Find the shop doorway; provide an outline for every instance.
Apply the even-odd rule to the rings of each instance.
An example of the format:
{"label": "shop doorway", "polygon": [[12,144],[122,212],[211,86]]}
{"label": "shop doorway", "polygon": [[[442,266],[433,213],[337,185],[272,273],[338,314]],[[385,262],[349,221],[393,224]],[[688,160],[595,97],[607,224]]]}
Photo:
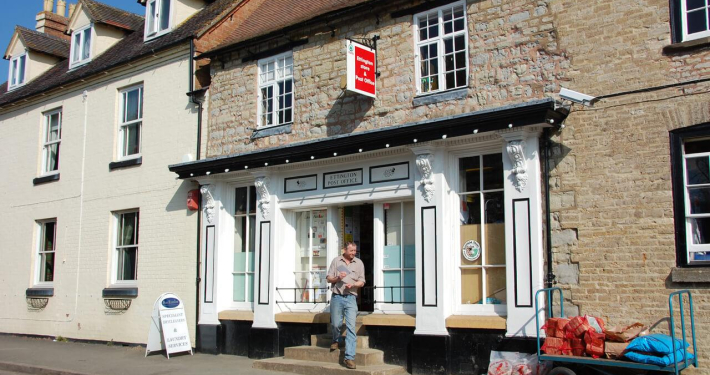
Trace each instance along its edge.
{"label": "shop doorway", "polygon": [[362,312],[372,312],[374,309],[374,291],[371,287],[373,284],[373,271],[374,251],[373,228],[374,212],[372,203],[354,206],[348,206],[340,208],[340,227],[339,231],[340,247],[342,249],[345,242],[351,241],[357,244],[358,250],[357,257],[362,260],[365,268],[366,288],[360,289],[358,297],[358,310]]}

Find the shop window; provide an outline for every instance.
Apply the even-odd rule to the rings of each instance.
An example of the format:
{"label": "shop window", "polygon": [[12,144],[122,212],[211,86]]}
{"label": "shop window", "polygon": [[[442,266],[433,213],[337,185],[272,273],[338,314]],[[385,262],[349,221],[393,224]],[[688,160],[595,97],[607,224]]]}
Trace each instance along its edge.
{"label": "shop window", "polygon": [[242,187],[236,189],[235,210],[233,283],[233,301],[238,302],[253,302],[254,280],[255,237],[256,219],[256,194],[254,186]]}
{"label": "shop window", "polygon": [[671,0],[671,18],[673,30],[673,42],[681,42],[702,38],[710,36],[710,0]]}
{"label": "shop window", "polygon": [[460,304],[465,305],[506,305],[504,192],[503,187],[504,179],[502,153],[462,158],[459,162],[460,238],[460,246],[456,249],[460,263],[461,294]]}
{"label": "shop window", "polygon": [[328,287],[326,279],[327,267],[327,210],[322,210],[315,210],[296,212],[296,232],[297,240],[295,266],[295,273],[297,293],[296,302],[326,302]]}
{"label": "shop window", "polygon": [[673,186],[676,234],[677,262],[679,266],[705,266],[710,265],[710,125],[707,124],[671,132],[671,144],[673,167]]}
{"label": "shop window", "polygon": [[56,219],[51,219],[38,222],[38,236],[37,265],[37,271],[36,284],[46,284],[54,282],[54,270],[56,246]]}
{"label": "shop window", "polygon": [[119,159],[140,157],[141,147],[141,141],[143,109],[143,86],[137,86],[120,91],[119,150]]}
{"label": "shop window", "polygon": [[42,157],[42,175],[58,172],[59,168],[59,155],[61,139],[62,111],[59,109],[44,114],[43,144]]}
{"label": "shop window", "polygon": [[258,61],[259,71],[259,126],[263,127],[286,124],[293,122],[293,59],[291,51],[267,59],[263,59]]}
{"label": "shop window", "polygon": [[449,90],[468,86],[468,49],[465,2],[463,1],[414,15],[416,47],[417,91],[422,94]]}
{"label": "shop window", "polygon": [[137,211],[115,213],[116,225],[116,242],[114,256],[115,272],[115,276],[114,280],[118,283],[132,282],[137,280],[137,261],[139,238],[139,212]]}
{"label": "shop window", "polygon": [[415,287],[415,211],[413,202],[405,202],[401,203],[384,203],[384,213],[385,245],[383,251],[383,257],[384,303],[414,303],[416,294]]}

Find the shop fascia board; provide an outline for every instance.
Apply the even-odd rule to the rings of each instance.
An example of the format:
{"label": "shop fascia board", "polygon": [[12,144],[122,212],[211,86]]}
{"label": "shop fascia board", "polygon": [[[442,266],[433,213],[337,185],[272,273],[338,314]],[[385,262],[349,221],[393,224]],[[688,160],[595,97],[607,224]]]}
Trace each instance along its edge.
{"label": "shop fascia board", "polygon": [[204,176],[212,176],[230,171],[243,171],[247,169],[269,167],[286,164],[286,159],[291,164],[332,158],[354,154],[419,143],[465,136],[506,129],[513,129],[533,125],[559,126],[569,113],[561,108],[557,107],[553,98],[539,100],[468,113],[384,128],[322,138],[291,144],[286,146],[210,158],[202,160],[170,165],[169,170],[176,173],[182,179],[194,178],[198,179]]}

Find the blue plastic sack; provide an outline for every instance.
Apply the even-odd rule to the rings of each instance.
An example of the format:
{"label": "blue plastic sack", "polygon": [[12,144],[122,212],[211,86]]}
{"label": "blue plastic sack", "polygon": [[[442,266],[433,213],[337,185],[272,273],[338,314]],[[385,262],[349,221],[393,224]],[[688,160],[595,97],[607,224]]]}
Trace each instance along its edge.
{"label": "blue plastic sack", "polygon": [[[640,352],[665,355],[673,353],[673,340],[669,335],[659,334],[653,334],[651,335],[638,337],[631,341],[625,350]],[[683,341],[675,338],[675,350],[683,349]],[[689,348],[689,343],[686,342],[685,348]]]}
{"label": "blue plastic sack", "polygon": [[[628,351],[623,355],[627,358],[635,362],[641,363],[650,364],[661,366],[669,366],[673,365],[673,361],[674,359],[673,354],[655,354],[645,353],[633,351]],[[683,356],[684,352],[681,348],[676,351],[676,355],[675,359],[679,362],[683,362]],[[694,357],[693,353],[685,350],[686,357],[688,361],[692,361]]]}

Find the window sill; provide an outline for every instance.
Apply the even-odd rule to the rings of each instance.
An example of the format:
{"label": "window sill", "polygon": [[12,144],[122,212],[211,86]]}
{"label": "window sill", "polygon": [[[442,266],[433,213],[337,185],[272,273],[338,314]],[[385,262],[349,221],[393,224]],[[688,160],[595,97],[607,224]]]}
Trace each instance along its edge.
{"label": "window sill", "polygon": [[50,175],[39,177],[33,179],[33,185],[37,185],[55,181],[57,181],[61,178],[59,173],[55,173]]}
{"label": "window sill", "polygon": [[54,294],[54,288],[52,287],[34,287],[26,289],[26,297],[39,297],[43,298],[48,297],[52,297]]}
{"label": "window sill", "polygon": [[83,66],[91,62],[91,58],[88,59],[76,62],[70,63],[69,70],[70,71],[74,70]]}
{"label": "window sill", "polygon": [[451,315],[446,320],[446,327],[449,328],[483,329],[507,329],[506,321],[506,317],[500,316],[480,316],[458,315]]}
{"label": "window sill", "polygon": [[413,105],[417,106],[433,104],[445,101],[453,100],[462,99],[466,97],[468,93],[468,87],[464,87],[447,91],[430,94],[422,94],[414,97],[413,101]]}
{"label": "window sill", "polygon": [[275,135],[291,133],[292,125],[294,123],[289,123],[285,124],[259,128],[255,129],[252,134],[251,137],[252,140],[271,136]]}
{"label": "window sill", "polygon": [[158,38],[171,32],[172,30],[172,28],[167,28],[167,29],[154,33],[155,34],[146,35],[144,39],[144,42],[149,42],[154,40]]}
{"label": "window sill", "polygon": [[142,156],[140,157],[135,158],[119,161],[109,163],[109,171],[116,169],[124,168],[139,165],[143,164],[142,163]]}
{"label": "window sill", "polygon": [[664,55],[668,55],[688,52],[701,49],[703,48],[710,47],[710,37],[703,37],[678,43],[674,43],[666,46],[662,49]]}
{"label": "window sill", "polygon": [[690,268],[682,268],[676,267],[671,270],[671,278],[672,282],[677,283],[710,283],[710,268],[702,268],[698,267]]}
{"label": "window sill", "polygon": [[102,298],[137,298],[138,294],[138,287],[110,287],[108,288],[104,288],[102,292]]}

